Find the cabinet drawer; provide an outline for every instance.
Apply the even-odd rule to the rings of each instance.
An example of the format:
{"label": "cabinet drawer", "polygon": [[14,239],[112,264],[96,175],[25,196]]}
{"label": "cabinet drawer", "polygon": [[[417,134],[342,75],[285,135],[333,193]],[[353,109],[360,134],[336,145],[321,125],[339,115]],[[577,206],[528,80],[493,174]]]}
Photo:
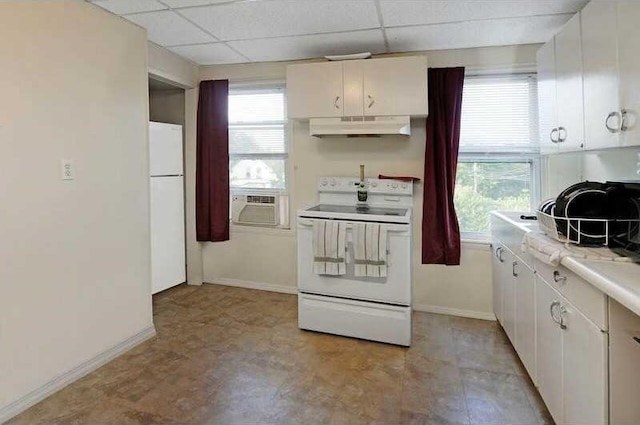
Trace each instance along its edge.
{"label": "cabinet drawer", "polygon": [[607,313],[607,302],[605,294],[566,268],[561,266],[557,267],[551,266],[536,260],[535,263],[535,269],[539,277],[560,293],[588,318],[603,330],[608,330]]}
{"label": "cabinet drawer", "polygon": [[525,232],[512,224],[492,215],[491,220],[491,232],[494,239],[500,242],[514,254],[522,260],[525,264],[531,268],[534,268],[534,257],[527,253],[522,253],[521,250],[522,242]]}

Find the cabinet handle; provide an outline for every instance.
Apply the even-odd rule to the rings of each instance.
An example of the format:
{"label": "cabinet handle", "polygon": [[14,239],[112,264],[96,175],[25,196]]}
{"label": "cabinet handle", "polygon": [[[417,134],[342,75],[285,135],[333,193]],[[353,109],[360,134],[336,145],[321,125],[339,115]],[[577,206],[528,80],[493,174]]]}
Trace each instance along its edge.
{"label": "cabinet handle", "polygon": [[622,109],[621,112],[621,118],[620,131],[627,131],[628,129],[628,127],[626,121],[628,112],[626,109]]}
{"label": "cabinet handle", "polygon": [[554,271],[553,274],[553,278],[554,282],[564,284],[566,283],[567,277],[565,276],[560,275],[559,271]]}
{"label": "cabinet handle", "polygon": [[[616,111],[609,113],[605,121],[605,125],[608,131],[613,134],[619,133],[622,129],[623,124],[622,123],[623,121],[620,113]],[[618,121],[621,125],[617,129],[616,127],[612,127],[609,125],[609,121],[614,117],[618,119]]]}
{"label": "cabinet handle", "polygon": [[518,263],[517,261],[513,261],[512,266],[512,273],[513,277],[518,277],[518,274],[516,270],[518,265]]}
{"label": "cabinet handle", "polygon": [[340,106],[338,104],[339,99],[340,101],[340,96],[336,96],[334,103],[334,107],[337,109],[340,109]]}
{"label": "cabinet handle", "polygon": [[370,102],[369,101],[368,108],[370,108],[374,105],[375,101],[371,95],[367,95],[368,98]]}
{"label": "cabinet handle", "polygon": [[[568,136],[568,132],[567,132],[566,128],[562,127],[558,127],[558,143],[562,143],[565,142]],[[563,138],[562,136],[562,132],[564,131],[565,136]]]}
{"label": "cabinet handle", "polygon": [[[562,330],[566,330],[567,326],[565,325],[563,316],[566,312],[566,308],[558,301],[553,301],[550,306],[550,314],[554,322],[558,324]],[[555,314],[557,310],[558,314]]]}
{"label": "cabinet handle", "polygon": [[558,128],[555,128],[551,130],[550,135],[550,139],[552,143],[556,144],[560,141],[558,140],[560,139],[554,138],[554,133],[556,133],[558,132]]}
{"label": "cabinet handle", "polygon": [[503,248],[502,247],[498,247],[496,250],[496,256],[501,263],[504,263],[504,260],[502,256],[503,252]]}

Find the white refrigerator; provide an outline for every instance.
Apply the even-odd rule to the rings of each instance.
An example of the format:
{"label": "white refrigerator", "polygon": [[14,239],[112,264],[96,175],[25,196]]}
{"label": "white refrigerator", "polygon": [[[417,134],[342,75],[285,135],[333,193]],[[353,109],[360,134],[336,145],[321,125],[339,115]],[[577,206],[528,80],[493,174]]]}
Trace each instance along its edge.
{"label": "white refrigerator", "polygon": [[182,126],[170,124],[151,122],[149,131],[150,147],[150,186],[151,236],[152,294],[154,294],[186,281],[185,238],[183,168],[183,149]]}

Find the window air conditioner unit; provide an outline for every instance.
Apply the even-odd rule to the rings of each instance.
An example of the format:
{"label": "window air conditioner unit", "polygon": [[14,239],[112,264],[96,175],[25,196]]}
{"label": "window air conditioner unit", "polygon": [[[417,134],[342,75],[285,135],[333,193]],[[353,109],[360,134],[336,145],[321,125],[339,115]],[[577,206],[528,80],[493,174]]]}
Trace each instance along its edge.
{"label": "window air conditioner unit", "polygon": [[279,195],[252,194],[232,194],[232,222],[236,224],[277,226],[279,223]]}

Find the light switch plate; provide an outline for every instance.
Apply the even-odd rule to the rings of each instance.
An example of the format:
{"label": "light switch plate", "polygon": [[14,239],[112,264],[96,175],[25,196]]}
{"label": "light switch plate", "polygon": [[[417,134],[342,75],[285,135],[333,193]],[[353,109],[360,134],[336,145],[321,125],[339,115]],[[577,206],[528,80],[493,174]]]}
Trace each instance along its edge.
{"label": "light switch plate", "polygon": [[59,162],[61,162],[61,180],[74,180],[75,178],[75,170],[74,165],[72,160],[64,159],[63,159]]}

